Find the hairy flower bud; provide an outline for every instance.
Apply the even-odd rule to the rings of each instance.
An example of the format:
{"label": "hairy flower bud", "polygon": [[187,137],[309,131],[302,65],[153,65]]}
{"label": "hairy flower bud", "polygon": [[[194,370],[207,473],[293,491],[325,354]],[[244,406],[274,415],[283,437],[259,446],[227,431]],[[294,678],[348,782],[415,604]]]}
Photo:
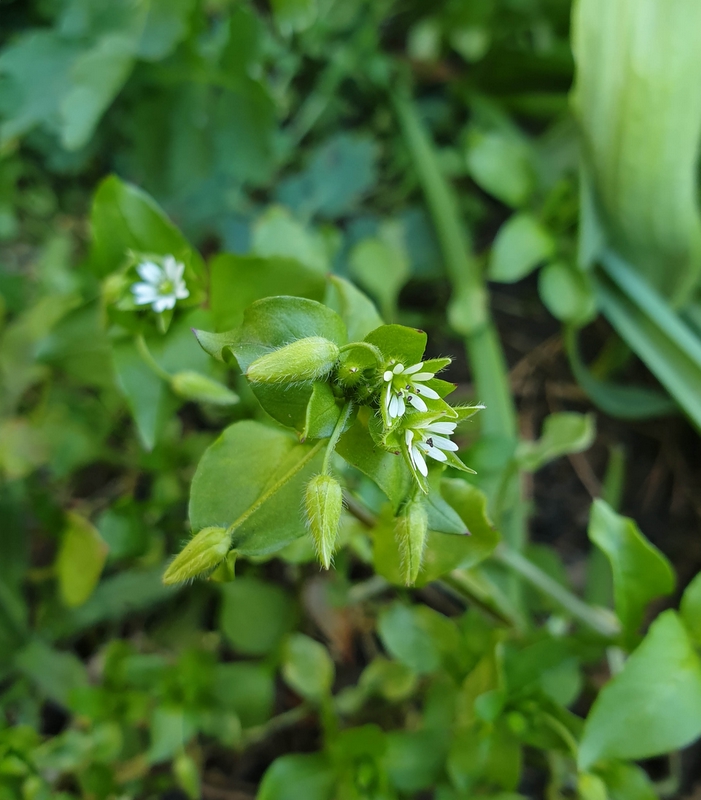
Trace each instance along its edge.
{"label": "hairy flower bud", "polygon": [[225,528],[215,527],[208,527],[199,531],[187,544],[169,565],[163,577],[164,584],[168,585],[183,582],[196,577],[214,568],[222,562],[229,551],[231,540],[231,535]]}
{"label": "hairy flower bud", "polygon": [[338,481],[329,475],[320,474],[313,477],[309,482],[306,488],[304,503],[308,527],[312,536],[319,561],[327,570],[330,566],[335,547],[342,509],[342,488]]}
{"label": "hairy flower bud", "polygon": [[301,382],[318,380],[328,374],[334,368],[339,356],[339,349],[337,345],[322,337],[308,337],[284,346],[253,361],[248,368],[246,375],[250,381],[258,383]]}
{"label": "hairy flower bud", "polygon": [[427,512],[423,503],[419,500],[413,500],[405,506],[400,516],[395,521],[395,535],[399,548],[403,578],[407,585],[413,585],[416,581],[421,566],[428,526]]}
{"label": "hairy flower bud", "polygon": [[171,379],[171,387],[176,394],[188,400],[211,403],[217,405],[232,405],[239,401],[238,396],[226,386],[206,376],[194,371],[187,370],[176,373]]}

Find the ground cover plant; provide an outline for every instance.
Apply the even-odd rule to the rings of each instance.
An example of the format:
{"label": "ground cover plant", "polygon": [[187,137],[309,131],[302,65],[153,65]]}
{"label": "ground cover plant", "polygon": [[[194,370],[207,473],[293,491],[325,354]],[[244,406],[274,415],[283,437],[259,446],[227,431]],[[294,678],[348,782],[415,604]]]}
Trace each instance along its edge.
{"label": "ground cover plant", "polygon": [[698,542],[700,401],[698,151],[700,132],[698,6],[690,0],[481,0],[473,2],[146,0],[14,0],[0,11],[0,800],[163,798],[546,800],[642,800],[695,797],[701,779],[696,742],[701,735],[701,548]]}

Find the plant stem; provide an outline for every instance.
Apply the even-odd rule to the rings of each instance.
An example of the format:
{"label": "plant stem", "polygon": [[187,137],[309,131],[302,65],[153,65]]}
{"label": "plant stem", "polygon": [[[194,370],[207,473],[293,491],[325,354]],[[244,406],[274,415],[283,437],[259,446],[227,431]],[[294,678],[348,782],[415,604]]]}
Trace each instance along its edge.
{"label": "plant stem", "polygon": [[344,430],[346,424],[353,408],[353,404],[349,401],[345,405],[337,422],[331,437],[329,438],[322,466],[322,473],[326,476],[329,472],[329,464],[331,456],[333,453],[340,437]]}
{"label": "plant stem", "polygon": [[144,361],[152,370],[155,374],[166,382],[170,383],[172,376],[157,363],[150,351],[143,335],[138,333],[135,337],[136,348]]}
{"label": "plant stem", "polygon": [[552,578],[520,553],[502,543],[495,550],[493,556],[497,561],[515,572],[535,588],[556,602],[572,616],[605,638],[616,638],[620,633],[620,623],[614,615],[606,609],[589,605],[577,597]]}
{"label": "plant stem", "polygon": [[319,441],[286,473],[268,489],[238,518],[228,527],[227,531],[230,535],[239,527],[247,521],[271,497],[276,493],[290,480],[303,469],[306,465],[319,451],[323,445],[323,441]]}

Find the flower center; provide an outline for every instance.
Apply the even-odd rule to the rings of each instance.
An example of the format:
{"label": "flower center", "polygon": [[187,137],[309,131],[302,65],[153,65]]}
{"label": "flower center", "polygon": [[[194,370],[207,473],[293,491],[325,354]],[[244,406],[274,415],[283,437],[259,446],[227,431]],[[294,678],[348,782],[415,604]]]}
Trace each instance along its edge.
{"label": "flower center", "polygon": [[160,284],[158,288],[159,293],[163,295],[172,294],[174,290],[174,286],[173,282],[169,279],[164,279]]}

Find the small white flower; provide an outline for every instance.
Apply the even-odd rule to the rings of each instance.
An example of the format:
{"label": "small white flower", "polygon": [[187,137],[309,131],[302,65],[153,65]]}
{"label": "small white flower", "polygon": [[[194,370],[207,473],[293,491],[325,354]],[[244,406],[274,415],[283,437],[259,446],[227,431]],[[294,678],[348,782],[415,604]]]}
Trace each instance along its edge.
{"label": "small white flower", "polygon": [[173,308],[178,300],[187,298],[190,294],[183,277],[185,267],[183,263],[177,261],[171,254],[164,258],[162,267],[151,261],[145,261],[137,266],[137,271],[143,282],[132,285],[131,290],[134,296],[134,300],[137,305],[151,305],[153,310],[158,313]]}
{"label": "small white flower", "polygon": [[434,378],[435,372],[421,372],[425,362],[421,362],[405,368],[401,363],[395,364],[393,368],[385,371],[383,377],[386,384],[384,399],[385,410],[390,420],[402,417],[406,410],[406,401],[418,411],[425,413],[428,409],[423,398],[439,399],[439,394],[424,383]]}
{"label": "small white flower", "polygon": [[447,458],[445,451],[454,452],[458,451],[458,446],[447,437],[453,434],[457,423],[449,422],[432,422],[428,423],[419,423],[405,431],[405,440],[411,462],[416,471],[425,477],[428,473],[428,468],[424,456],[428,456],[440,462],[445,462]]}

